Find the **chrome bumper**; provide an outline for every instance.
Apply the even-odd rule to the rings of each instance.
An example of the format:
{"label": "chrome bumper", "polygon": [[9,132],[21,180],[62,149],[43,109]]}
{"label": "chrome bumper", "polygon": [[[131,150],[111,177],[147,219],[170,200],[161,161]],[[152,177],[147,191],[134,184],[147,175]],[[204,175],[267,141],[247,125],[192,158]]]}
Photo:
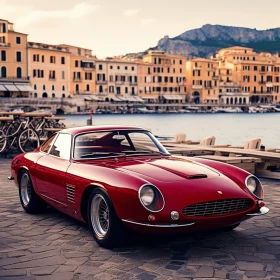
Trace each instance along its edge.
{"label": "chrome bumper", "polygon": [[122,221],[128,223],[136,225],[149,227],[158,228],[178,228],[191,226],[195,224],[194,222],[186,224],[170,224],[164,225],[156,224],[152,224],[140,223],[128,220],[122,219]]}
{"label": "chrome bumper", "polygon": [[247,214],[245,215],[250,216],[259,216],[267,214],[269,212],[269,208],[268,208],[264,206],[265,207],[260,208],[258,212]]}

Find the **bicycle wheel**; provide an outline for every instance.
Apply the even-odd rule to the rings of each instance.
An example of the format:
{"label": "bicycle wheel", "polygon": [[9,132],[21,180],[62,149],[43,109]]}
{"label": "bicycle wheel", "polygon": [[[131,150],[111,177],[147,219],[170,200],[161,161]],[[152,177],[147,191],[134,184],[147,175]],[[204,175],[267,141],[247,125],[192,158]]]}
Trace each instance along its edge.
{"label": "bicycle wheel", "polygon": [[13,122],[11,122],[8,126],[5,132],[6,133],[6,137],[11,137],[16,136],[16,135],[18,132],[19,128],[21,124],[19,122],[15,121]]}
{"label": "bicycle wheel", "polygon": [[18,142],[20,150],[24,153],[31,152],[35,149],[40,145],[40,140],[38,135],[36,131],[30,128],[27,128],[21,132],[18,138]]}
{"label": "bicycle wheel", "polygon": [[0,129],[0,153],[1,153],[5,150],[7,142],[5,134],[2,129],[1,131]]}

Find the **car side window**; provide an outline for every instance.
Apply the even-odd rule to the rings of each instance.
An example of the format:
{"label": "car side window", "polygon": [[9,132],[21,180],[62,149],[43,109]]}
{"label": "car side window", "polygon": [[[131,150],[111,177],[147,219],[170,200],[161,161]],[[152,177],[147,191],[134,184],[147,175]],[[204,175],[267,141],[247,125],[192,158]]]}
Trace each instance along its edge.
{"label": "car side window", "polygon": [[70,134],[68,134],[60,133],[56,139],[49,153],[51,155],[62,158],[67,160],[71,159],[70,158],[71,142],[72,138]]}
{"label": "car side window", "polygon": [[47,140],[47,141],[42,144],[41,149],[42,152],[48,153],[49,150],[53,143],[56,136],[56,134],[54,135]]}

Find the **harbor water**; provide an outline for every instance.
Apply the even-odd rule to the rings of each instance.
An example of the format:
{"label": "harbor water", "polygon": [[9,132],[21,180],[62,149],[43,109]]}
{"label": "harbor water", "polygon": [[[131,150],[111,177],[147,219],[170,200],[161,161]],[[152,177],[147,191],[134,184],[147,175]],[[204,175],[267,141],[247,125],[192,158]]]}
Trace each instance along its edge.
{"label": "harbor water", "polygon": [[[206,137],[212,136],[216,136],[216,144],[222,144],[243,145],[247,140],[251,140],[257,138],[261,138],[263,146],[270,148],[280,148],[280,113],[245,114],[228,113],[226,114],[132,114],[124,115],[120,114],[100,115],[93,115],[92,121],[93,125],[116,124],[121,125],[131,125],[143,127],[151,130],[156,136],[175,136],[176,133],[186,133],[188,140],[200,140]],[[89,115],[65,115],[66,119],[64,122],[67,126],[81,126],[86,125]]]}

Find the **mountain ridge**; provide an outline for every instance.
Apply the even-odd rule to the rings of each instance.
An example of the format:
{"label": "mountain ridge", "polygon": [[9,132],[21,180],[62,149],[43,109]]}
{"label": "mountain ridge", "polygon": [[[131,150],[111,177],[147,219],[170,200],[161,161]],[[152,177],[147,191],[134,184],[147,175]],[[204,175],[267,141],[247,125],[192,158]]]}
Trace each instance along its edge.
{"label": "mountain ridge", "polygon": [[140,58],[150,50],[161,50],[171,54],[183,56],[190,58],[201,57],[207,58],[216,54],[219,49],[234,46],[240,46],[253,48],[258,52],[265,52],[278,53],[280,50],[280,27],[263,30],[258,30],[255,28],[242,27],[206,24],[202,26],[203,27],[186,31],[179,35],[172,38],[165,36],[161,39],[159,41],[157,46],[150,48],[143,52],[127,54],[119,57],[126,59],[127,58]]}

